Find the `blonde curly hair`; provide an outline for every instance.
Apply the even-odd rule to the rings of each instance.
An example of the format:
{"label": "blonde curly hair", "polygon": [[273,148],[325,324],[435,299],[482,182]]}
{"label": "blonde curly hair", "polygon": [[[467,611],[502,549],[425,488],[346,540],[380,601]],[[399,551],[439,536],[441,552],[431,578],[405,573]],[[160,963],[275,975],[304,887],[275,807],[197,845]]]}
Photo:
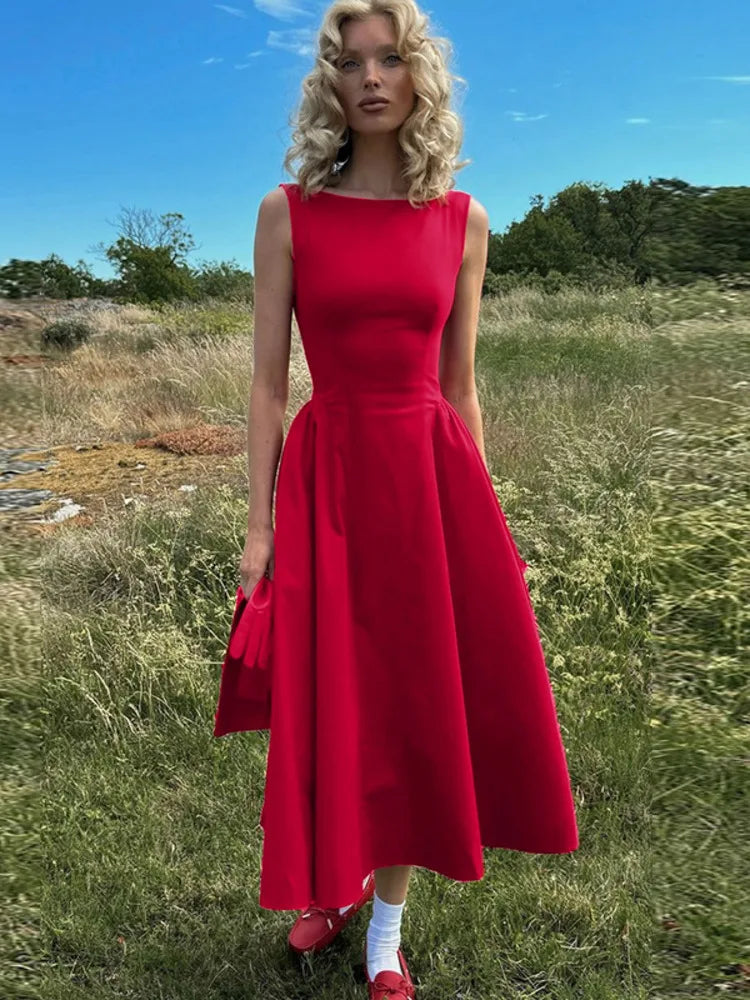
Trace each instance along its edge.
{"label": "blonde curly hair", "polygon": [[[463,137],[463,126],[458,114],[450,108],[453,82],[466,80],[448,69],[453,50],[448,38],[428,35],[429,19],[412,0],[335,0],[325,13],[318,35],[318,48],[314,67],[303,80],[301,100],[292,121],[292,143],[284,158],[283,165],[296,179],[303,197],[339,183],[350,155],[352,141],[344,111],[335,93],[335,86],[339,73],[336,62],[343,49],[342,24],[349,19],[361,19],[374,14],[390,16],[394,25],[397,52],[409,65],[416,98],[413,110],[399,129],[398,138],[403,160],[403,176],[408,182],[408,200],[415,206],[434,198],[445,198],[446,192],[455,185],[454,173],[472,160],[456,161]],[[292,165],[297,160],[302,161],[296,173]]]}

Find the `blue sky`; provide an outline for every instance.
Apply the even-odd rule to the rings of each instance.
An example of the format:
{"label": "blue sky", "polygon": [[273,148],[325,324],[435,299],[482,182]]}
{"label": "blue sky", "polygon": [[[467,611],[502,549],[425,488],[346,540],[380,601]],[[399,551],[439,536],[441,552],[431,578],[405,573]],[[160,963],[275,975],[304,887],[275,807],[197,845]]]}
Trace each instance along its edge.
{"label": "blue sky", "polygon": [[[7,6],[3,14],[2,133],[7,140],[0,162],[0,264],[12,257],[39,259],[54,251],[71,264],[83,257],[101,277],[111,276],[111,268],[90,251],[93,244],[114,239],[114,222],[122,206],[182,212],[198,246],[191,261],[233,259],[251,270],[258,203],[267,190],[288,178],[281,166],[289,138],[288,120],[299,98],[301,79],[311,66],[316,31],[327,4],[305,0],[233,0],[225,5],[195,0],[130,0],[122,5],[80,0],[67,4],[42,2]],[[491,229],[499,232],[524,215],[534,194],[549,197],[573,181],[600,181],[615,188],[632,178],[676,176],[696,185],[750,184],[750,2],[746,0],[568,0],[436,0],[427,7],[435,32],[449,36],[455,48],[455,70],[468,81],[457,105],[466,125],[462,155],[474,161],[457,175],[457,187],[471,192],[489,211]]]}

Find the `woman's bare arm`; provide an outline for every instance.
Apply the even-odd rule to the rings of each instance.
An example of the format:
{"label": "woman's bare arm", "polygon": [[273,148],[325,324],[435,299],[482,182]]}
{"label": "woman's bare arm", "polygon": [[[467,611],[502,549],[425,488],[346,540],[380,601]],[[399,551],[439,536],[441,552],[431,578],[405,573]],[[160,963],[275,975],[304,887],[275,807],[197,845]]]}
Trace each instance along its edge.
{"label": "woman's bare arm", "polygon": [[265,195],[259,206],[254,245],[254,305],[253,370],[248,409],[248,481],[249,485],[248,536],[241,566],[243,584],[253,585],[264,573],[273,542],[273,495],[278,464],[283,442],[283,422],[288,399],[288,374],[291,334],[293,269],[288,199],[282,188],[277,187]]}
{"label": "woman's bare arm", "polygon": [[481,203],[472,197],[469,207],[463,260],[457,278],[453,306],[442,335],[440,358],[440,381],[442,393],[460,414],[471,433],[485,462],[482,420],[475,382],[475,350],[483,284],[488,254],[489,222],[487,211]]}

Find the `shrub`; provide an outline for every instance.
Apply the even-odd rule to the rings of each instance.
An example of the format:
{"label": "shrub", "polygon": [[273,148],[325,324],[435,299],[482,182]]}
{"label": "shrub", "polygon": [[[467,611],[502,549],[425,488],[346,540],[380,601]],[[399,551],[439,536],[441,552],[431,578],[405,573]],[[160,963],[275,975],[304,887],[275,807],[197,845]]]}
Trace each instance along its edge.
{"label": "shrub", "polygon": [[93,328],[83,320],[77,319],[61,319],[47,325],[41,332],[42,343],[46,346],[55,347],[62,350],[73,350],[81,344],[86,342],[93,336]]}
{"label": "shrub", "polygon": [[507,294],[517,288],[528,284],[527,279],[522,275],[514,272],[498,273],[494,272],[488,268],[485,274],[482,292],[483,295],[502,295]]}

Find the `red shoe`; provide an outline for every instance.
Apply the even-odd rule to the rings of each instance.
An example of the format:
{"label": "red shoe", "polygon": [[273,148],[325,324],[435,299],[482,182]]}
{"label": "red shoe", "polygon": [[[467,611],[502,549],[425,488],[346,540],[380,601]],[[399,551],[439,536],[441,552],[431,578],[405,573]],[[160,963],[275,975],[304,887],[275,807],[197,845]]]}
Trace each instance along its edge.
{"label": "red shoe", "polygon": [[368,992],[369,1000],[414,1000],[416,993],[403,952],[399,947],[397,951],[402,974],[392,970],[379,971],[374,980],[370,980],[367,964],[367,947],[365,941],[364,956],[364,963],[365,975],[368,986]]}
{"label": "red shoe", "polygon": [[374,870],[364,879],[361,897],[348,909],[342,915],[337,908],[322,908],[311,904],[300,915],[295,922],[288,936],[289,945],[295,952],[302,953],[319,951],[332,941],[344,926],[373,895],[375,887]]}

